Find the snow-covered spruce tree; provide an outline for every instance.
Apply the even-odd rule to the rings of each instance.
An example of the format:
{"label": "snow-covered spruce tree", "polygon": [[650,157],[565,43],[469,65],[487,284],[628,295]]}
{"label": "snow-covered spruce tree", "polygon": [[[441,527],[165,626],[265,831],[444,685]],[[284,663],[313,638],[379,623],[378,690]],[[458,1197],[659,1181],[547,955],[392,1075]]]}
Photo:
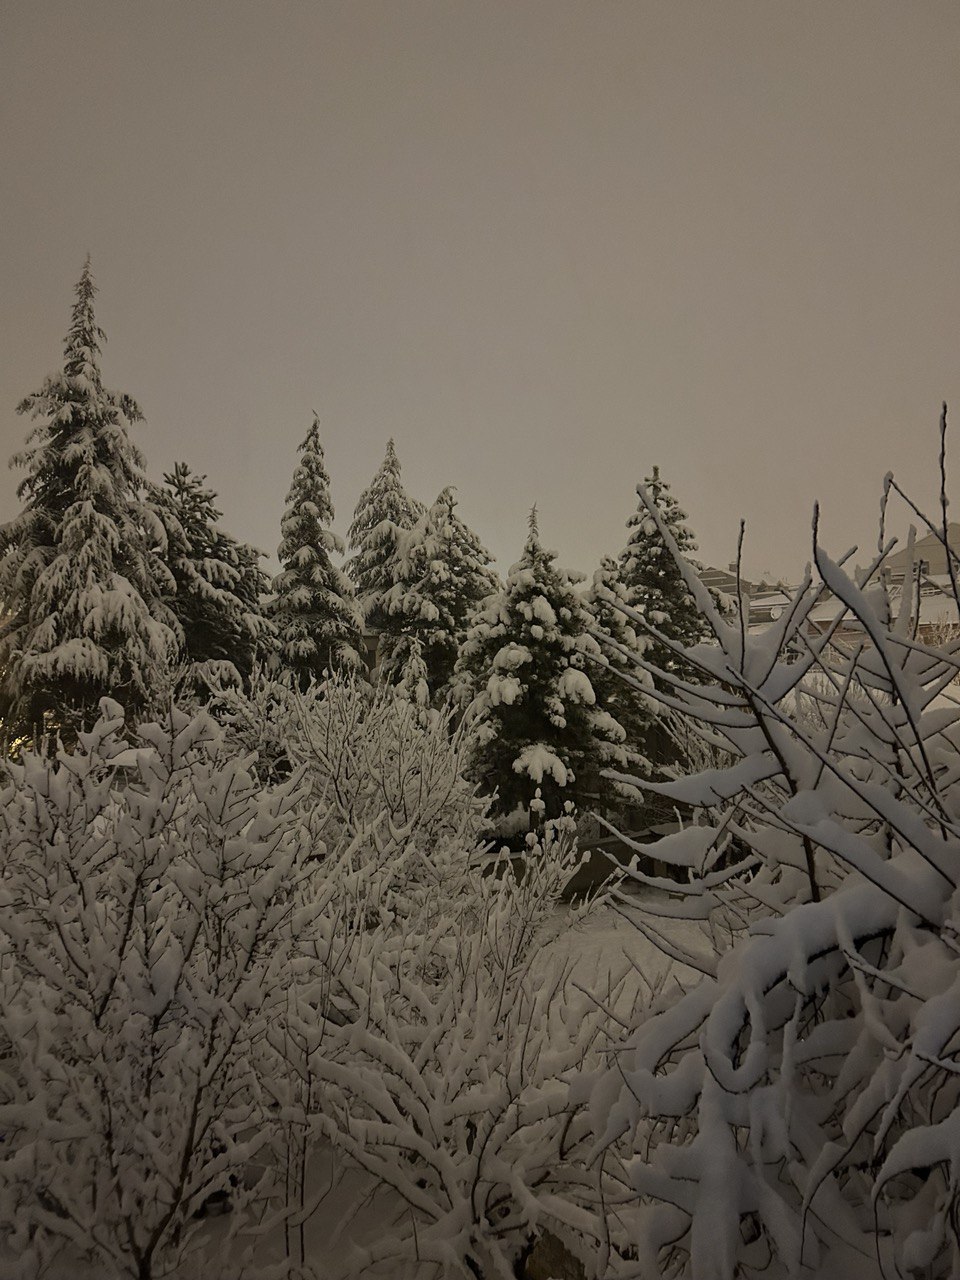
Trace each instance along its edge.
{"label": "snow-covered spruce tree", "polygon": [[393,585],[385,594],[381,648],[384,655],[384,672],[388,677],[402,669],[413,637],[419,641],[420,655],[427,668],[428,685],[433,699],[443,695],[450,682],[457,656],[471,618],[481,603],[501,586],[490,564],[490,556],[474,532],[457,516],[455,489],[446,487],[434,503],[398,540]]}
{"label": "snow-covered spruce tree", "polygon": [[302,686],[331,670],[360,667],[361,619],[348,577],[331,561],[331,554],[343,555],[343,541],[330,528],[334,515],[319,428],[319,420],[317,414],[299,450],[300,456],[293,474],[281,527],[282,539],[278,553],[282,571],[273,581],[272,616],[278,632],[278,658],[280,669],[292,672]]}
{"label": "snow-covered spruce tree", "polygon": [[143,416],[131,397],[104,388],[99,362],[103,334],[94,320],[95,288],[88,259],[78,282],[61,372],[46,379],[40,390],[19,403],[18,412],[40,420],[29,436],[30,446],[12,461],[28,471],[17,492],[26,505],[18,517],[0,529],[0,598],[9,612],[0,629],[4,682],[0,697],[0,717],[9,733],[54,726],[69,737],[83,721],[95,715],[99,698],[109,695],[122,701],[128,713],[135,713],[149,701],[151,687],[181,652],[178,621],[164,600],[176,586],[162,559],[164,528],[144,502],[143,461],[127,430]]}
{"label": "snow-covered spruce tree", "polygon": [[[626,602],[641,614],[648,624],[681,647],[693,644],[707,635],[709,630],[673,556],[665,544],[659,525],[667,529],[680,555],[696,569],[700,566],[689,557],[697,548],[695,537],[685,522],[686,516],[660,475],[659,468],[654,466],[652,475],[645,479],[644,487],[659,517],[659,524],[641,500],[637,511],[627,520],[628,542],[618,558],[619,578],[626,590]],[[646,657],[655,669],[669,671],[675,668],[679,660],[675,651],[652,635],[653,642]]]}
{"label": "snow-covered spruce tree", "polygon": [[[591,618],[592,633],[600,644],[601,660],[587,668],[597,699],[597,706],[609,713],[625,730],[624,752],[629,772],[649,776],[651,765],[645,753],[645,747],[659,712],[658,704],[650,695],[652,677],[632,660],[648,654],[653,643],[650,637],[633,623],[622,609],[628,603],[626,587],[620,579],[618,562],[612,557],[604,556],[583,599]],[[633,785],[601,779],[600,789],[613,806],[625,800],[634,803],[643,803],[643,796]]]}
{"label": "snow-covered spruce tree", "polygon": [[177,462],[172,472],[164,475],[164,485],[152,488],[150,501],[166,532],[166,562],[176,584],[176,593],[169,602],[183,632],[184,657],[194,671],[207,673],[220,668],[224,675],[249,679],[253,665],[265,656],[272,628],[262,611],[261,602],[271,582],[259,565],[262,554],[248,545],[239,543],[218,525],[221,515],[215,504],[216,493],[205,485],[206,477],[192,473],[186,463]]}
{"label": "snow-covered spruce tree", "polygon": [[504,589],[486,602],[466,636],[456,668],[457,695],[461,704],[471,702],[486,715],[476,769],[485,789],[498,792],[497,808],[506,815],[519,805],[528,806],[540,788],[547,818],[559,817],[567,800],[581,801],[595,792],[589,781],[599,768],[624,759],[624,730],[608,712],[598,706],[588,672],[588,656],[599,657],[598,643],[586,632],[591,621],[570,574],[555,567],[555,553],[541,546],[534,507],[523,555],[510,571]]}
{"label": "snow-covered spruce tree", "polygon": [[383,463],[358,501],[348,533],[349,546],[355,552],[344,567],[354,587],[366,630],[380,632],[388,616],[382,599],[394,584],[394,564],[400,532],[411,528],[424,510],[421,504],[407,495],[400,481],[400,466],[392,437],[388,442]]}

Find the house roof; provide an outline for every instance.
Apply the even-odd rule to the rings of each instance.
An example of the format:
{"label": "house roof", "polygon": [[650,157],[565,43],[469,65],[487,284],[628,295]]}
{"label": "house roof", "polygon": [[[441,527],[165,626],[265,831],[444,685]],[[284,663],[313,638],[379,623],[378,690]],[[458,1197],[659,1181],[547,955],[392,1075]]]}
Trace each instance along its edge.
{"label": "house roof", "polygon": [[[698,575],[705,586],[735,597],[738,593],[738,580],[734,565],[725,570],[715,567],[705,566],[698,571]],[[744,595],[750,596],[756,588],[754,584],[741,576],[739,580],[739,592]]]}
{"label": "house roof", "polygon": [[[917,538],[914,547],[914,556],[916,561],[923,561],[926,566],[926,572],[932,576],[948,574],[947,554],[940,537],[928,532],[925,536]],[[893,553],[886,558],[884,565],[892,577],[902,577],[906,570],[909,562],[909,548],[903,539],[901,550]],[[948,526],[948,545],[960,557],[960,522],[951,522]]]}
{"label": "house roof", "polygon": [[[918,624],[925,627],[950,626],[958,623],[957,610],[949,577],[944,574],[927,577],[921,590]],[[832,594],[818,603],[809,615],[811,622],[820,625],[830,622],[843,607]],[[892,615],[897,616],[902,598],[902,584],[894,582],[887,587]],[[858,620],[848,615],[843,624],[846,630],[861,630]]]}

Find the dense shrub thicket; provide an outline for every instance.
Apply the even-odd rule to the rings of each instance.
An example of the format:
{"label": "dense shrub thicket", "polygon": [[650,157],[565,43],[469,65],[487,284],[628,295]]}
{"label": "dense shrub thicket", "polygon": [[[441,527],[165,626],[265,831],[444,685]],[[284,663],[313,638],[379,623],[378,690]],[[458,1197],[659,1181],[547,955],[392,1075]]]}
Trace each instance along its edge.
{"label": "dense shrub thicket", "polygon": [[[35,1275],[59,1257],[89,1257],[103,1275],[154,1277],[177,1274],[188,1258],[252,1259],[285,1275],[312,1274],[300,1230],[312,1199],[311,1156],[323,1141],[396,1193],[411,1210],[355,1260],[358,1276],[380,1259],[431,1259],[457,1274],[505,1274],[540,1220],[571,1218],[551,1198],[589,1196],[594,1179],[584,1164],[573,1180],[560,1154],[585,1151],[589,1134],[564,1101],[563,1073],[586,1062],[604,1021],[588,997],[536,960],[577,855],[566,824],[548,828],[519,878],[508,861],[492,865],[479,837],[486,810],[462,775],[472,730],[435,713],[424,721],[415,703],[337,681],[322,691],[262,689],[255,700],[230,690],[219,724],[209,710],[179,710],[126,736],[121,708],[105,699],[97,722],[72,751],[5,763],[0,798],[0,1038],[5,1069],[0,1097],[0,1209],[18,1274]],[[246,742],[267,702],[284,707],[283,779],[264,782]],[[199,1214],[219,1197],[232,1205],[228,1238],[212,1244]]]}

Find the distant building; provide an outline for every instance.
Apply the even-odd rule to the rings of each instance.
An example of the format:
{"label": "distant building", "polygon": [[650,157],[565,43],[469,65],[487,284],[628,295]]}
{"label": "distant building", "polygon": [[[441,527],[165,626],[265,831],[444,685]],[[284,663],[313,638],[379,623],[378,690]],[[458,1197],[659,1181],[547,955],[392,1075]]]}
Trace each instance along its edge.
{"label": "distant building", "polygon": [[[897,617],[901,606],[905,576],[913,565],[919,570],[920,590],[918,616],[913,620],[918,640],[939,646],[960,635],[960,618],[946,549],[938,536],[930,533],[915,541],[912,553],[907,546],[887,557],[880,571],[880,578],[885,583],[892,617]],[[811,612],[810,623],[814,629],[822,632],[832,625],[842,605],[828,592]],[[837,640],[842,643],[870,642],[859,621],[847,614],[836,633]],[[960,523],[949,523],[947,535],[948,545],[960,559]],[[960,567],[954,558],[955,574],[960,581]]]}
{"label": "distant building", "polygon": [[738,578],[736,563],[730,563],[727,568],[705,567],[699,575],[705,586],[729,599],[731,603],[731,613],[745,613],[750,629],[760,628],[777,618],[791,599],[791,589],[783,584],[774,585],[765,581],[753,582],[743,577]]}
{"label": "distant building", "polygon": [[708,566],[703,568],[699,575],[702,582],[708,589],[718,591],[735,599],[741,594],[750,597],[756,588],[754,584],[742,577],[738,583],[736,563],[730,563],[726,570]]}
{"label": "distant building", "polygon": [[368,674],[372,674],[377,666],[377,657],[380,635],[378,631],[365,629],[362,634],[359,655],[365,664]]}
{"label": "distant building", "polygon": [[[929,532],[926,536],[917,539],[914,545],[914,562],[920,561],[921,569],[921,576],[928,576],[935,579],[940,578],[949,581],[949,567],[947,559],[947,551],[939,537]],[[887,558],[884,565],[884,571],[890,581],[902,581],[909,563],[909,549],[905,547]],[[949,546],[955,553],[955,560],[960,557],[960,523],[953,522],[948,525],[947,540]]]}
{"label": "distant building", "polygon": [[[960,618],[955,600],[946,550],[937,535],[929,533],[914,543],[912,561],[909,549],[905,546],[888,557],[882,568],[882,580],[886,583],[892,612],[896,616],[902,595],[904,577],[911,563],[919,566],[921,586],[917,633],[920,640],[941,644],[953,636],[960,637]],[[749,630],[761,630],[779,618],[792,602],[796,588],[785,584],[754,583],[742,578],[738,582],[735,563],[724,569],[706,567],[699,573],[704,585],[730,598],[734,607],[746,612]],[[841,606],[832,593],[826,592],[810,614],[809,623],[815,631],[823,631],[832,624]],[[840,642],[867,639],[861,625],[848,615],[836,634]],[[956,552],[955,573],[960,582],[960,521],[948,525],[948,544]]]}
{"label": "distant building", "polygon": [[784,610],[792,602],[794,589],[784,584],[775,585],[761,584],[750,600],[749,623],[750,629],[761,629],[780,618]]}

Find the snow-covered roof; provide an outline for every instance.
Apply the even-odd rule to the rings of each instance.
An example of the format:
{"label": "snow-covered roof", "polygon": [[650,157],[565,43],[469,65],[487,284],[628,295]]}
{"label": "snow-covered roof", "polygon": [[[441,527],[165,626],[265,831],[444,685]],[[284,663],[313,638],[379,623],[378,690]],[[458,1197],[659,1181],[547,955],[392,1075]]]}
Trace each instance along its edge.
{"label": "snow-covered roof", "polygon": [[[951,625],[959,623],[957,606],[953,598],[949,577],[945,574],[932,576],[922,588],[920,597],[919,626]],[[815,624],[823,625],[831,621],[842,606],[834,597],[830,596],[822,601],[811,611],[810,621]],[[887,585],[891,609],[895,616],[898,611],[902,595],[902,585],[895,582]],[[848,616],[843,625],[853,631],[862,629],[856,619]]]}

